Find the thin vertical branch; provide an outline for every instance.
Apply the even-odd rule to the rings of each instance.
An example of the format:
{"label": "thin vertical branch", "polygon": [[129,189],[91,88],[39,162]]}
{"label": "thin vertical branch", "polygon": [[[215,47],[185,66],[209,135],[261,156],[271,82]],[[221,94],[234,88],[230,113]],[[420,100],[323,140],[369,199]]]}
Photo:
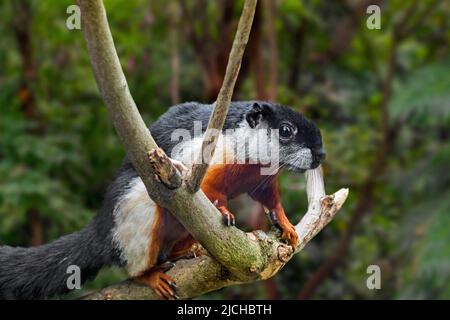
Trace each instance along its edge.
{"label": "thin vertical branch", "polygon": [[196,161],[191,170],[190,176],[187,181],[187,185],[190,191],[194,193],[198,191],[202,180],[208,168],[210,160],[213,156],[218,137],[215,132],[222,130],[231,100],[233,94],[234,88],[239,72],[245,48],[248,42],[250,32],[256,8],[257,0],[245,0],[244,7],[239,22],[236,34],[230,54],[223,83],[210,118],[201,149]]}

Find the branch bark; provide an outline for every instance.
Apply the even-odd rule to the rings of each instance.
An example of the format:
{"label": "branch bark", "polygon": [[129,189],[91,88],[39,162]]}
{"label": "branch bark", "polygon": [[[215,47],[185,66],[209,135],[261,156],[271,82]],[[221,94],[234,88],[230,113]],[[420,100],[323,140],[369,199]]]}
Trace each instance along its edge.
{"label": "branch bark", "polygon": [[[181,261],[169,272],[179,284],[178,294],[183,298],[193,297],[228,285],[249,282],[273,276],[292,256],[292,248],[279,241],[280,235],[275,232],[267,234],[258,230],[247,234],[237,228],[224,226],[219,212],[200,190],[193,194],[185,182],[174,176],[179,174],[165,154],[159,150],[149,131],[145,125],[132,98],[116,52],[102,0],[77,0],[81,10],[82,27],[96,81],[117,132],[126,150],[127,154],[144,183],[151,198],[156,202],[173,213],[198,242],[206,249],[210,256],[204,256],[188,261]],[[343,189],[332,195],[319,200],[324,195],[321,171],[307,174],[308,195],[311,203],[315,204],[314,208],[305,216],[306,220],[298,226],[300,234],[304,235],[299,243],[300,249],[330,221],[345,201],[349,190]],[[227,76],[218,99],[216,116],[212,115],[211,127],[220,129],[230,101],[240,62],[236,64],[236,59],[241,59],[243,50],[248,39],[255,0],[246,0],[240,26],[236,35],[236,46],[229,56],[231,65],[227,70]],[[152,291],[129,281],[93,294],[85,298],[92,299],[156,298]]]}

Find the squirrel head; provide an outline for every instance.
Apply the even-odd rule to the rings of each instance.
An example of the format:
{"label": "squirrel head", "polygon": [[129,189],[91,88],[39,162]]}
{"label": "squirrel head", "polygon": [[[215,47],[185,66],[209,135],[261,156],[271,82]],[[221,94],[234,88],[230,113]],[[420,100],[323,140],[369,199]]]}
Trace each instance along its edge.
{"label": "squirrel head", "polygon": [[287,170],[304,172],[305,170],[317,168],[326,156],[323,148],[321,132],[316,125],[301,114],[288,107],[277,104],[265,102],[253,102],[246,114],[245,118],[249,126],[254,129],[275,129],[278,134],[277,149],[278,147],[280,168],[286,168]]}

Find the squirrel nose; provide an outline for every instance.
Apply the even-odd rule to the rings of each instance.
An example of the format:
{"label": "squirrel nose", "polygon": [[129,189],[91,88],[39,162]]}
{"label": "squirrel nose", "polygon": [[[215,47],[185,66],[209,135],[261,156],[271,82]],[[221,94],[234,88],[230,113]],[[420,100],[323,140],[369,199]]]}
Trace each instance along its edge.
{"label": "squirrel nose", "polygon": [[314,150],[313,155],[313,162],[311,166],[311,169],[316,169],[325,158],[326,156],[325,150],[324,152],[323,148],[318,149]]}
{"label": "squirrel nose", "polygon": [[315,151],[315,155],[316,161],[320,162],[324,160],[326,156],[326,152],[322,149],[324,148],[320,148],[320,149]]}

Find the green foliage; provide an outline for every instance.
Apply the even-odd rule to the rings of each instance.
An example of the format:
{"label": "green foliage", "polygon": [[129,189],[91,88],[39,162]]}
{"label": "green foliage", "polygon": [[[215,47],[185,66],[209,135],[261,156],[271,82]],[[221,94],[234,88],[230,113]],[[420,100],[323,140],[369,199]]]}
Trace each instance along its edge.
{"label": "green foliage", "polygon": [[[85,174],[83,165],[86,161],[77,150],[76,137],[68,135],[49,135],[41,138],[26,132],[33,124],[27,123],[17,115],[10,114],[0,119],[0,129],[2,133],[0,140],[0,149],[5,160],[0,163],[0,173],[2,180],[0,187],[0,219],[2,223],[0,227],[0,239],[6,238],[12,230],[17,230],[27,219],[27,212],[30,208],[37,209],[43,216],[56,223],[53,227],[66,228],[70,230],[76,230],[92,217],[92,212],[83,206],[80,194],[71,189]],[[49,234],[55,234],[55,231],[49,230]]]}
{"label": "green foliage", "polygon": [[411,118],[412,121],[417,122],[429,121],[433,124],[446,119],[450,116],[450,59],[435,62],[427,65],[415,71],[404,81],[397,85],[390,107],[393,117],[398,118]]}
{"label": "green foliage", "polygon": [[415,246],[416,256],[413,260],[408,274],[405,278],[405,288],[400,294],[400,298],[415,299],[427,299],[431,298],[444,299],[450,299],[450,238],[448,230],[450,223],[450,198],[448,193],[443,195],[441,201],[429,202],[427,207],[421,209],[430,211],[430,216],[428,220],[419,225],[418,232],[423,233],[423,237],[418,242]]}

